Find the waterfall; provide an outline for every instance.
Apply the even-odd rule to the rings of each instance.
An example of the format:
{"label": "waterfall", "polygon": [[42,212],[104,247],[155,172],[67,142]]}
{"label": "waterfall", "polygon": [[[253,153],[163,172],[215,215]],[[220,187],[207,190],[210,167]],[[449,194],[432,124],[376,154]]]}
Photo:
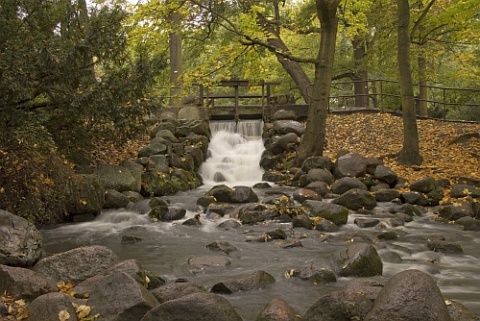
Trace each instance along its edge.
{"label": "waterfall", "polygon": [[204,184],[210,186],[218,184],[225,184],[231,186],[238,185],[251,186],[261,181],[264,171],[260,168],[259,164],[262,153],[265,149],[262,139],[263,121],[242,121],[238,122],[228,121],[209,122],[212,135],[209,145],[208,158],[200,167],[199,172],[203,179]]}

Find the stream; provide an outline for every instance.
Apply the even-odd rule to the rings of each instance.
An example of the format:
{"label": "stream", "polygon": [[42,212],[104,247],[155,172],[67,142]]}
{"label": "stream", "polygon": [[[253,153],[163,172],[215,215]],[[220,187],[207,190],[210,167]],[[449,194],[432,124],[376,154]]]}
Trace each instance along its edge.
{"label": "stream", "polygon": [[[429,273],[437,282],[445,298],[460,302],[473,312],[480,315],[480,233],[464,231],[459,226],[437,222],[431,212],[399,227],[388,226],[383,209],[391,204],[379,204],[378,215],[350,214],[348,223],[334,233],[325,233],[297,228],[293,229],[290,223],[274,223],[242,226],[236,229],[219,229],[217,225],[229,217],[209,219],[196,204],[196,200],[211,188],[220,174],[226,179],[226,185],[252,185],[260,181],[263,172],[258,165],[263,148],[261,137],[262,124],[213,124],[209,157],[199,170],[204,180],[204,185],[195,190],[162,197],[172,205],[177,205],[187,209],[187,216],[181,221],[152,223],[148,217],[148,200],[141,201],[126,209],[105,210],[92,222],[66,224],[43,230],[44,247],[49,255],[85,245],[105,245],[114,251],[121,260],[135,258],[141,263],[143,267],[171,282],[179,278],[185,278],[208,289],[217,283],[237,275],[247,275],[261,269],[273,275],[277,282],[263,290],[234,293],[226,296],[244,320],[254,320],[268,301],[275,297],[282,298],[302,314],[322,296],[345,286],[353,278],[337,278],[337,282],[317,285],[298,279],[285,277],[285,272],[294,268],[298,269],[311,266],[330,269],[331,254],[362,238],[371,238],[379,253],[395,252],[403,259],[398,263],[389,263],[384,260],[383,275],[372,279],[386,280],[400,271],[413,268]],[[228,242],[240,250],[230,255],[231,265],[203,271],[192,271],[187,262],[190,257],[197,255],[217,255],[222,252],[212,252],[204,246],[219,240]],[[266,243],[250,240],[277,228],[285,229],[289,238],[301,239],[302,247],[284,249],[274,241]],[[446,254],[429,251],[426,246],[428,236],[443,235],[447,240],[458,242],[463,248],[464,254]],[[260,198],[292,193],[294,188],[274,186],[270,189],[254,189]],[[378,218],[383,221],[382,227],[360,228],[352,222],[359,217]],[[384,242],[376,241],[376,234],[393,229],[399,236],[398,240]],[[194,227],[180,224],[185,220],[199,214],[203,225]],[[135,235],[143,240],[132,244],[121,244],[122,235]]]}

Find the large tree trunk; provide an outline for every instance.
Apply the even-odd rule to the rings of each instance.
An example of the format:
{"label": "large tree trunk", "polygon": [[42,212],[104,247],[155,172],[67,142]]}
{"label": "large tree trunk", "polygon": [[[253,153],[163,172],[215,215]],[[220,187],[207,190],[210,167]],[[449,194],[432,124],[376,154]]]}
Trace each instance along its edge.
{"label": "large tree trunk", "polygon": [[403,164],[410,165],[416,165],[421,164],[423,160],[419,151],[419,138],[416,119],[415,104],[413,90],[413,85],[411,72],[410,55],[410,38],[409,33],[410,11],[408,0],[397,0],[398,8],[398,61],[403,117],[403,127],[404,131],[403,140],[403,147],[398,156],[398,161]]}
{"label": "large tree trunk", "polygon": [[365,40],[359,37],[360,36],[355,36],[352,42],[355,65],[354,91],[355,97],[355,107],[362,107],[366,108],[369,104],[368,89],[368,73],[363,66],[364,59],[366,54],[366,49]]}
{"label": "large tree trunk", "polygon": [[181,80],[181,76],[183,72],[182,55],[182,48],[181,44],[182,40],[179,30],[181,22],[181,17],[179,13],[173,12],[170,17],[172,24],[173,29],[169,35],[170,63],[170,106],[179,106],[181,102],[181,95],[182,91]]}
{"label": "large tree trunk", "polygon": [[311,82],[307,75],[304,71],[299,62],[288,59],[283,55],[278,52],[290,53],[289,49],[285,44],[280,36],[276,27],[267,21],[267,19],[262,15],[258,15],[259,23],[265,31],[268,36],[267,40],[268,44],[277,49],[275,50],[270,49],[271,52],[275,54],[277,61],[281,64],[284,69],[290,76],[299,90],[302,97],[305,101],[305,103],[309,104],[311,97]]}
{"label": "large tree trunk", "polygon": [[427,87],[427,60],[425,50],[422,45],[418,54],[417,60],[419,72],[419,99],[418,101],[419,115],[424,117],[428,117],[427,102],[428,98]]}
{"label": "large tree trunk", "polygon": [[321,40],[315,67],[315,76],[313,88],[312,99],[309,105],[308,118],[307,117],[306,131],[297,152],[296,163],[299,167],[308,156],[319,156],[323,155],[326,132],[326,122],[329,100],[333,71],[333,66],[338,25],[337,8],[340,0],[316,0],[316,6],[321,25]]}

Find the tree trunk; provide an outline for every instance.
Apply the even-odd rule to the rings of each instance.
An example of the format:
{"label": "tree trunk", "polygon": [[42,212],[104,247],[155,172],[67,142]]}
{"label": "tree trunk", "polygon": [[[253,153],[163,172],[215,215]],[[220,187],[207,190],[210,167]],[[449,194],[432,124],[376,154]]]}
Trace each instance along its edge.
{"label": "tree trunk", "polygon": [[307,157],[323,155],[326,132],[326,122],[333,71],[333,66],[338,25],[337,8],[340,0],[316,0],[317,13],[321,24],[321,40],[315,66],[315,76],[312,97],[310,104],[307,118],[306,131],[297,152],[296,165],[300,166]]}
{"label": "tree trunk", "polygon": [[413,86],[410,61],[410,38],[409,33],[410,11],[408,0],[397,0],[398,8],[398,62],[401,97],[403,116],[403,127],[404,131],[403,140],[403,147],[398,156],[399,163],[410,165],[416,165],[421,164],[423,160],[419,151],[419,139],[416,119],[415,104],[413,90]]}
{"label": "tree trunk", "polygon": [[182,38],[178,30],[179,30],[181,22],[181,17],[179,13],[173,12],[170,17],[172,24],[173,29],[169,35],[170,61],[170,106],[179,106],[181,102],[181,95],[182,91],[181,80],[181,76],[183,72],[182,55]]}
{"label": "tree trunk", "polygon": [[364,57],[366,56],[365,40],[359,37],[360,36],[355,36],[352,42],[355,65],[354,91],[355,97],[355,107],[362,107],[366,108],[369,104],[368,89],[368,73],[363,66]]}
{"label": "tree trunk", "polygon": [[424,117],[428,117],[427,102],[428,98],[427,87],[427,60],[425,51],[422,45],[418,55],[417,60],[419,72],[419,98],[418,103],[419,111],[419,115]]}
{"label": "tree trunk", "polygon": [[262,15],[258,15],[259,23],[268,35],[267,39],[267,43],[278,50],[270,50],[276,57],[278,62],[279,62],[295,83],[300,92],[300,93],[306,104],[309,104],[311,99],[311,82],[307,75],[304,71],[299,62],[291,60],[286,58],[277,52],[282,52],[289,53],[290,51],[283,41],[278,32],[277,28],[267,21],[267,19]]}

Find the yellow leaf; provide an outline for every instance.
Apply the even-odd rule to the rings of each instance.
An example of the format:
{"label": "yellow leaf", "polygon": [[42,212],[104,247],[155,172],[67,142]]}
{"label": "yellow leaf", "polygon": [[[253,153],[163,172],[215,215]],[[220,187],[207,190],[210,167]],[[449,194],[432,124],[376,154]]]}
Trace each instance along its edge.
{"label": "yellow leaf", "polygon": [[63,310],[59,312],[58,317],[59,321],[65,321],[69,320],[70,316],[70,315],[67,310]]}
{"label": "yellow leaf", "polygon": [[77,317],[80,319],[85,317],[89,315],[91,311],[91,307],[85,305],[81,305],[76,308]]}

